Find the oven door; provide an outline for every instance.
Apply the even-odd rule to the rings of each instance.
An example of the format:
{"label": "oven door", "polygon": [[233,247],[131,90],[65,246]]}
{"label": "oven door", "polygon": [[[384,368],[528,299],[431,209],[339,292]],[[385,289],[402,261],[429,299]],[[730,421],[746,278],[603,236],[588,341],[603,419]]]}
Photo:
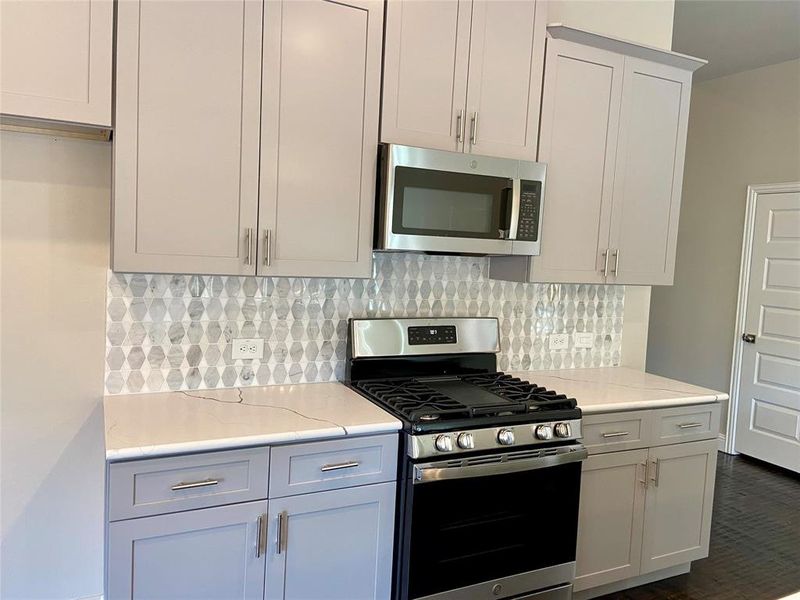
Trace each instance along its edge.
{"label": "oven door", "polygon": [[384,148],[385,158],[381,208],[382,231],[379,245],[381,249],[481,254],[511,254],[512,248],[512,213],[518,212],[519,193],[518,176],[519,161],[392,145]]}
{"label": "oven door", "polygon": [[435,600],[475,599],[497,600],[570,583],[574,576],[581,469],[581,462],[588,454],[582,445],[572,445],[410,465],[405,490],[404,521],[405,529],[400,551],[402,556],[398,573],[401,598]]}

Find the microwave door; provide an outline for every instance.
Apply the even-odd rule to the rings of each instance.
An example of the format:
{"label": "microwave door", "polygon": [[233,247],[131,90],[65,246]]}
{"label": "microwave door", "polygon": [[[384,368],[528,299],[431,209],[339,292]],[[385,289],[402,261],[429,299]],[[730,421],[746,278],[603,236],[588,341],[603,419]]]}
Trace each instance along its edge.
{"label": "microwave door", "polygon": [[387,249],[484,254],[510,254],[512,247],[510,239],[511,221],[510,211],[513,182],[510,178],[396,165],[392,173],[391,198],[386,207]]}

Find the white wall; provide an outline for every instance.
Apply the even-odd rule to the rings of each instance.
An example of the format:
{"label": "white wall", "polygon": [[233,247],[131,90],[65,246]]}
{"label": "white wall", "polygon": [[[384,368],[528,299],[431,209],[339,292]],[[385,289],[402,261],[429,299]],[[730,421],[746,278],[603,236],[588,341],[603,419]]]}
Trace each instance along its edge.
{"label": "white wall", "polygon": [[653,288],[647,361],[647,370],[719,390],[728,390],[729,386],[747,186],[800,180],[800,60],[794,60],[703,82],[693,86],[674,286]]}
{"label": "white wall", "polygon": [[0,598],[75,598],[101,595],[103,582],[104,448],[102,406],[106,274],[109,246],[111,144],[5,132],[0,135],[0,355]]}

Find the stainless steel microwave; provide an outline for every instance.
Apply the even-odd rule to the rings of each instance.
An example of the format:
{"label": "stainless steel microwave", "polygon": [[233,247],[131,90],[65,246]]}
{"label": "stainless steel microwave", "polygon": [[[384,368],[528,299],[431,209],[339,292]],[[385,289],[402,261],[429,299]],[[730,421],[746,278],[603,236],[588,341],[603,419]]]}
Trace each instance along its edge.
{"label": "stainless steel microwave", "polygon": [[380,148],[379,198],[376,225],[376,246],[378,250],[495,255],[538,255],[540,250],[542,204],[545,186],[546,164],[388,144]]}

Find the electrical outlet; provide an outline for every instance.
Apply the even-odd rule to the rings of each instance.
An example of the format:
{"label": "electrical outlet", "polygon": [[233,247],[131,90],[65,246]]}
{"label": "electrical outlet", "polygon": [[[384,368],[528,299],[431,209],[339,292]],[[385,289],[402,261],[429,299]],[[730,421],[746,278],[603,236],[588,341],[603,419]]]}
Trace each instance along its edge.
{"label": "electrical outlet", "polygon": [[549,334],[549,350],[564,350],[568,349],[569,343],[569,338],[568,334]]}
{"label": "electrical outlet", "polygon": [[593,332],[576,332],[574,335],[574,343],[576,348],[589,349],[593,348],[594,336]]}
{"label": "electrical outlet", "polygon": [[232,344],[232,359],[259,359],[263,358],[264,339],[234,338]]}

